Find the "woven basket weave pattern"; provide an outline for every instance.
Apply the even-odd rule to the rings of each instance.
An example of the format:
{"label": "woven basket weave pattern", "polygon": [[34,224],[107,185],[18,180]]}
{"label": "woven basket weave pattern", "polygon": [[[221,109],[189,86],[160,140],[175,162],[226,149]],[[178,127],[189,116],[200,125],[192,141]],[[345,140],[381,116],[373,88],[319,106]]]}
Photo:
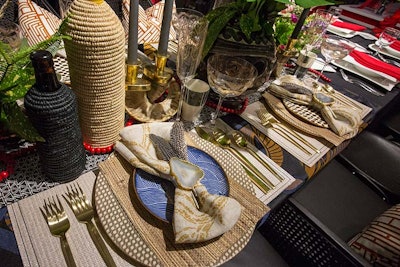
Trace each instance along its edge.
{"label": "woven basket weave pattern", "polygon": [[32,123],[46,142],[38,142],[37,148],[39,153],[41,169],[48,178],[55,181],[64,181],[74,179],[79,176],[84,169],[86,160],[78,119],[77,105],[75,95],[67,86],[63,85],[59,90],[52,92],[43,92],[39,89],[35,87],[31,88],[26,95],[24,104],[28,115]]}
{"label": "woven basket weave pattern", "polygon": [[72,88],[77,95],[80,121],[84,141],[94,147],[103,147],[112,145],[119,138],[119,131],[123,128],[125,107],[125,94],[124,85],[125,67],[124,63],[125,57],[125,35],[121,22],[107,3],[97,4],[89,0],[75,0],[69,10],[70,20],[69,18],[66,34],[72,37],[72,40],[67,40],[65,44],[70,72]]}

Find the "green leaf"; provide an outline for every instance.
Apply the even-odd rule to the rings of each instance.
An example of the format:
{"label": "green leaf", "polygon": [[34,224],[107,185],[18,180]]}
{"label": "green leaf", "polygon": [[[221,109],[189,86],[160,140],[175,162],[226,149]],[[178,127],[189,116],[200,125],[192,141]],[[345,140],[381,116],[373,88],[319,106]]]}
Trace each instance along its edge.
{"label": "green leaf", "polygon": [[18,69],[14,71],[10,74],[6,76],[0,84],[1,100],[4,103],[10,103],[15,101],[18,99],[22,98],[35,82],[34,70],[30,67],[23,69]]}
{"label": "green leaf", "polygon": [[335,3],[323,0],[295,0],[296,4],[304,8],[309,8],[319,6],[333,5]]}
{"label": "green leaf", "polygon": [[61,23],[58,31],[48,39],[32,46],[28,45],[27,41],[23,39],[22,43],[17,51],[13,51],[10,46],[0,41],[0,106],[1,118],[7,122],[9,129],[27,140],[36,141],[45,141],[39,135],[16,104],[16,100],[24,97],[27,91],[31,88],[35,81],[33,68],[31,65],[30,54],[34,51],[44,49],[48,50],[54,55],[59,48],[63,39],[71,39],[70,37],[62,34],[63,30],[67,23],[68,17]]}
{"label": "green leaf", "polygon": [[[211,13],[216,13],[209,16],[214,20],[209,20],[209,25],[207,34],[205,42],[203,49],[202,57],[204,58],[212,47],[218,36],[221,31],[226,25],[234,16],[237,12],[237,8],[228,8],[222,7],[214,10],[216,11]],[[208,20],[208,16],[207,14],[207,18]],[[218,14],[219,16],[216,15]]]}
{"label": "green leaf", "polygon": [[[319,6],[321,6],[332,5],[336,3],[327,1],[323,0],[295,0],[296,5],[300,6],[304,8],[309,8]],[[286,4],[290,4],[292,3],[288,0],[276,0],[274,1]]]}
{"label": "green leaf", "polygon": [[40,136],[36,129],[33,126],[17,104],[16,102],[7,104],[3,104],[3,110],[9,130],[17,134],[22,138],[32,142],[45,142],[44,138]]}
{"label": "green leaf", "polygon": [[251,38],[251,33],[254,32],[259,31],[261,30],[261,26],[259,24],[259,17],[253,15],[249,13],[247,14],[242,14],[240,18],[239,24],[242,31],[249,41]]}

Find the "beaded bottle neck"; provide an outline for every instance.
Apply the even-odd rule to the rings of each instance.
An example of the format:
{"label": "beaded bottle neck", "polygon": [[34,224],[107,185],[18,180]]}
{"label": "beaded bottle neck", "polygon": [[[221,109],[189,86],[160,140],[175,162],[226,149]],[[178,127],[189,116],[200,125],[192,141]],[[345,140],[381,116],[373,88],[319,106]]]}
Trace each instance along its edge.
{"label": "beaded bottle neck", "polygon": [[31,53],[30,58],[32,62],[34,69],[36,82],[35,87],[39,90],[47,92],[53,92],[59,89],[62,84],[58,81],[54,67],[54,64],[51,53],[45,50],[39,50]]}

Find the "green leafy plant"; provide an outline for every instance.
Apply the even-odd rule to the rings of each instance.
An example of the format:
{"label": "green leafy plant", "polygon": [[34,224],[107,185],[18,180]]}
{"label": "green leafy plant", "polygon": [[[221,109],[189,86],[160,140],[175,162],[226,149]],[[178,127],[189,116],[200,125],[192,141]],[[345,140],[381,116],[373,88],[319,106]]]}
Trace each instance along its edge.
{"label": "green leafy plant", "polygon": [[283,48],[287,43],[295,27],[299,17],[300,17],[303,10],[303,8],[293,4],[294,5],[289,5],[286,9],[279,12],[275,20],[274,25],[274,37],[276,41],[276,46]]}
{"label": "green leafy plant", "polygon": [[[235,1],[212,10],[206,14],[209,24],[208,33],[205,42],[203,52],[203,57],[206,56],[212,47],[223,29],[230,25],[241,31],[245,37],[245,41],[249,43],[257,39],[269,39],[274,38],[274,31],[273,26],[278,13],[280,11],[284,9],[286,4],[294,4],[289,0],[235,0]],[[310,8],[316,6],[330,5],[334,3],[323,0],[295,0],[295,4],[303,8]]]}
{"label": "green leafy plant", "polygon": [[32,142],[43,141],[45,140],[39,135],[17,103],[17,100],[23,98],[29,89],[34,85],[35,81],[34,70],[31,64],[30,55],[33,51],[41,49],[46,49],[54,54],[59,48],[61,40],[68,37],[61,34],[66,23],[65,19],[59,29],[52,37],[33,46],[29,46],[25,40],[23,40],[21,46],[14,52],[9,45],[0,41],[0,123],[11,132],[15,133],[22,138]]}

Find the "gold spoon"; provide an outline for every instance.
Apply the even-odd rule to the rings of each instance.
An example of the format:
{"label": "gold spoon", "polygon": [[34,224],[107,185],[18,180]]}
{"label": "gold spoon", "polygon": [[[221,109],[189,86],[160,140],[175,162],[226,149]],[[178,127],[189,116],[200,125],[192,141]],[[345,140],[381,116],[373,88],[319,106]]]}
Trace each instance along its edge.
{"label": "gold spoon", "polygon": [[[240,161],[242,166],[246,172],[253,181],[256,186],[263,192],[266,194],[267,192],[271,190],[271,188],[263,182],[263,180],[254,174],[246,166],[243,162],[240,156],[233,152],[232,152],[236,158]],[[207,132],[202,128],[196,125],[195,129],[197,133],[201,138],[210,142],[224,149],[228,148],[223,146],[218,142]]]}
{"label": "gold spoon", "polygon": [[243,134],[238,131],[233,131],[231,135],[231,141],[232,139],[235,143],[237,145],[240,147],[245,149],[253,155],[262,165],[276,177],[279,181],[283,181],[284,180],[269,164],[265,161],[254,151],[250,148],[248,147],[248,143],[247,139],[243,136]]}
{"label": "gold spoon", "polygon": [[262,180],[271,190],[275,187],[256,167],[245,157],[238,151],[231,146],[231,142],[229,137],[225,134],[225,132],[220,129],[216,128],[214,128],[212,133],[215,140],[223,147],[227,149],[238,157],[246,166],[248,168],[255,174],[262,179]]}
{"label": "gold spoon", "polygon": [[313,87],[320,91],[322,87],[322,91],[323,90],[344,104],[355,110],[358,109],[362,110],[362,107],[361,107],[352,101],[348,99],[340,94],[336,94],[336,90],[331,86],[327,84],[325,84],[321,86],[318,83],[314,82],[313,85]]}

